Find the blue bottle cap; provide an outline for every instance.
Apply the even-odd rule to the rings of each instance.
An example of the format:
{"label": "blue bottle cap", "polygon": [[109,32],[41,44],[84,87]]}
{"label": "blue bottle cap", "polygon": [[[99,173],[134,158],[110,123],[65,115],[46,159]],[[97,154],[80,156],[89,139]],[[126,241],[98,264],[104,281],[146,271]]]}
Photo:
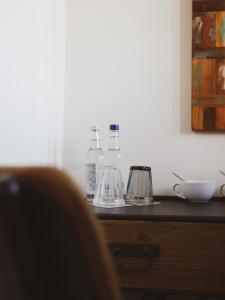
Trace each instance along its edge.
{"label": "blue bottle cap", "polygon": [[119,125],[117,124],[110,124],[110,125],[109,129],[112,130],[119,130]]}

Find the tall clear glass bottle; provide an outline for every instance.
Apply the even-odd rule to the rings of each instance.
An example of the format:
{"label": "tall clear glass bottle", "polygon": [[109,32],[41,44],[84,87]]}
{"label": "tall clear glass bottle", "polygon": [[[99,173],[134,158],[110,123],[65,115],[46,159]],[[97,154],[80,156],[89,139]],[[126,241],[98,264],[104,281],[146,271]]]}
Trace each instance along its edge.
{"label": "tall clear glass bottle", "polygon": [[124,192],[124,167],[124,161],[120,147],[119,142],[119,125],[117,124],[110,124],[109,129],[109,137],[108,148],[105,155],[106,165],[111,166],[118,168],[121,172],[122,181],[123,187],[123,194]]}
{"label": "tall clear glass bottle", "polygon": [[91,201],[94,198],[96,186],[97,176],[98,171],[100,167],[104,165],[104,153],[101,147],[100,138],[100,129],[99,125],[95,125],[91,127],[90,136],[90,140],[89,149],[86,155],[85,160],[85,184],[87,196]]}

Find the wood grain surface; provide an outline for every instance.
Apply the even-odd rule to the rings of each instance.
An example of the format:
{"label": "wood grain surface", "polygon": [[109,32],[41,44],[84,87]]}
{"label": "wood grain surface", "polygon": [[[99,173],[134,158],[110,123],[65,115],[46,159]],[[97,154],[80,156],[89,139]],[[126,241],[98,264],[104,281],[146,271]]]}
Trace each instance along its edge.
{"label": "wood grain surface", "polygon": [[[185,291],[216,293],[221,293],[225,295],[225,224],[201,223],[171,222],[137,221],[103,220],[99,220],[99,222],[105,232],[107,243],[117,243],[119,244],[128,243],[132,248],[132,244],[156,244],[160,246],[160,257],[153,259],[152,265],[152,269],[147,271],[146,267],[149,262],[147,258],[120,257],[114,259],[117,270],[119,275],[121,287],[130,288],[159,289]],[[132,269],[139,269],[139,271],[132,271]],[[124,268],[129,271],[123,271]]]}

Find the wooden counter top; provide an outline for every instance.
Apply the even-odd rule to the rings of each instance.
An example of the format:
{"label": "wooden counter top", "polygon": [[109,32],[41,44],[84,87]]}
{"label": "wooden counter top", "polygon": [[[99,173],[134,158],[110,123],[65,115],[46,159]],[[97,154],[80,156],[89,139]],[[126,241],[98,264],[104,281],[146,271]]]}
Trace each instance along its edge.
{"label": "wooden counter top", "polygon": [[161,204],[150,206],[136,206],[110,209],[106,208],[102,208],[94,207],[93,209],[98,219],[105,220],[103,219],[112,220],[125,220],[148,221],[175,221],[196,222],[219,223],[225,223],[225,198],[223,197],[213,198],[210,202],[206,203],[192,203],[186,200],[181,199],[177,197],[163,196],[155,196],[153,201],[159,201]]}

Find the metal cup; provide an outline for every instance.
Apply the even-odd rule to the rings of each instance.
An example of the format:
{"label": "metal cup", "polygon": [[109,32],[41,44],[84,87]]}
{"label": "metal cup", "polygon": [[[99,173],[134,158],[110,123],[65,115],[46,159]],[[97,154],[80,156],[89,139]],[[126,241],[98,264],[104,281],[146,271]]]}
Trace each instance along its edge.
{"label": "metal cup", "polygon": [[139,205],[147,205],[152,203],[153,201],[153,191],[152,182],[151,169],[150,167],[142,166],[134,166],[130,167],[130,172],[127,186],[126,195],[125,199],[128,204]]}

